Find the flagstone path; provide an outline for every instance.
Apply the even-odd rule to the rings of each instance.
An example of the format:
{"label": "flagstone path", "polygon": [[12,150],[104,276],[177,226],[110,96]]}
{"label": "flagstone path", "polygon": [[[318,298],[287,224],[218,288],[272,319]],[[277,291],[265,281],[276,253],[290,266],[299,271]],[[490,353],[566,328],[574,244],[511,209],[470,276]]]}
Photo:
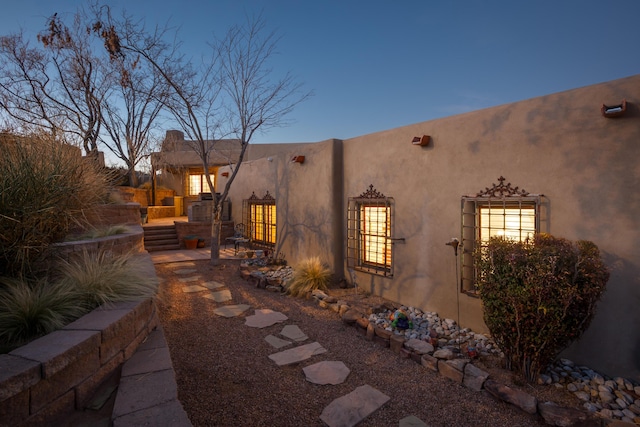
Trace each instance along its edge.
{"label": "flagstone path", "polygon": [[[346,427],[355,426],[390,400],[388,396],[365,383],[346,395],[334,399],[322,412],[319,418],[330,427]],[[275,350],[294,345],[294,347],[268,355],[279,367],[298,363],[328,352],[319,342],[302,343],[310,339],[297,325],[286,324],[279,334],[282,338],[269,334],[264,338]],[[322,361],[303,368],[306,380],[317,385],[335,385],[343,383],[351,373],[349,369],[342,361]],[[200,275],[180,277],[179,281],[185,284],[181,291],[186,294],[198,294],[217,303],[224,303],[233,300],[231,292],[222,283],[214,281],[205,282]],[[262,329],[285,321],[289,318],[282,313],[268,309],[255,309],[254,314],[245,317],[245,326]],[[227,318],[240,316],[251,308],[248,304],[239,304],[235,305],[221,305],[213,310],[216,315]],[[187,268],[196,265],[192,262],[177,262],[166,265],[176,274],[186,276],[195,273],[197,269]],[[409,416],[399,421],[401,427],[427,426],[415,416]]]}

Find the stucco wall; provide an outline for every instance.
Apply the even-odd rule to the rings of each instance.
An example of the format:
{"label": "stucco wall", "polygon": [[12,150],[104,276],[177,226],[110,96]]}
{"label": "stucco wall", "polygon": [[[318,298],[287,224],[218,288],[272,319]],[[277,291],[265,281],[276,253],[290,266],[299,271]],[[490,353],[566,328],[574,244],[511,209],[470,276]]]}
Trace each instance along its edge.
{"label": "stucco wall", "polygon": [[[640,301],[640,221],[636,212],[640,202],[637,193],[640,182],[640,75],[628,78],[465,114],[416,124],[342,141],[326,141],[305,147],[305,164],[291,164],[289,156],[253,161],[243,166],[233,189],[234,220],[239,221],[241,199],[250,196],[253,189],[260,198],[266,188],[276,197],[278,214],[278,243],[291,262],[311,255],[326,254],[331,256],[336,267],[343,264],[344,255],[347,199],[365,192],[369,185],[395,201],[394,219],[395,237],[406,241],[394,245],[394,278],[386,278],[358,273],[358,285],[394,301],[439,313],[477,331],[487,331],[482,319],[482,307],[478,299],[459,292],[456,276],[459,261],[445,242],[461,234],[461,196],[474,194],[494,184],[501,175],[509,182],[532,193],[544,194],[541,231],[573,240],[590,240],[598,245],[612,271],[611,278],[592,325],[583,338],[564,354],[571,359],[606,373],[640,380],[640,312],[637,308]],[[601,117],[600,106],[620,103],[624,97],[628,103],[627,114],[614,119]],[[411,145],[413,136],[431,135],[431,143],[425,147]]]}
{"label": "stucco wall", "polygon": [[[288,152],[278,153],[270,156],[271,160],[263,159],[247,162],[243,164],[233,184],[230,196],[232,204],[232,216],[235,223],[242,222],[242,200],[250,197],[254,191],[257,197],[262,198],[267,190],[276,199],[277,215],[277,238],[276,253],[282,252],[289,263],[293,265],[307,257],[318,256],[340,275],[342,267],[342,246],[334,243],[341,237],[341,204],[340,199],[341,189],[336,187],[334,176],[341,176],[341,171],[336,169],[338,162],[334,159],[340,148],[340,141],[331,140],[296,148]],[[304,163],[292,163],[291,158],[295,155],[305,155]],[[220,182],[223,186],[228,178],[220,177]],[[221,168],[219,172],[223,172],[229,169]]]}

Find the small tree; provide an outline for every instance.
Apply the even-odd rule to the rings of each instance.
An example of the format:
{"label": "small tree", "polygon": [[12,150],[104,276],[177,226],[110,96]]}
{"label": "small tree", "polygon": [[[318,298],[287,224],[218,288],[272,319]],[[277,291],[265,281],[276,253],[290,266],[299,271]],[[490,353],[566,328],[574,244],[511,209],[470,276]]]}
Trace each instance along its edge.
{"label": "small tree", "polygon": [[597,246],[589,241],[574,242],[542,234],[536,236],[532,241],[520,242],[498,238],[491,238],[487,245],[479,248],[475,255],[478,272],[477,283],[484,306],[484,319],[495,341],[505,354],[507,368],[517,372],[530,382],[534,382],[542,369],[554,360],[561,351],[581,336],[588,326],[595,313],[596,304],[601,296],[609,277],[609,271],[602,260]]}

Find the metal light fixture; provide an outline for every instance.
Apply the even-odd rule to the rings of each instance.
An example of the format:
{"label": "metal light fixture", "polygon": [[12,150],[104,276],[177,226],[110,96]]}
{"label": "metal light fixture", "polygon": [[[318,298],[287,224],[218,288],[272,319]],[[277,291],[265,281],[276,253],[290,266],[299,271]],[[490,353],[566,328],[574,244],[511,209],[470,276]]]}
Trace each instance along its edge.
{"label": "metal light fixture", "polygon": [[430,136],[428,135],[423,135],[422,137],[418,136],[414,137],[412,141],[412,145],[426,146],[429,144],[430,140]]}
{"label": "metal light fixture", "polygon": [[229,172],[223,172],[220,174],[224,177],[228,177],[229,176]]}
{"label": "metal light fixture", "polygon": [[301,155],[296,155],[291,158],[291,162],[294,163],[300,163],[300,164],[304,163],[305,159],[305,156]]}

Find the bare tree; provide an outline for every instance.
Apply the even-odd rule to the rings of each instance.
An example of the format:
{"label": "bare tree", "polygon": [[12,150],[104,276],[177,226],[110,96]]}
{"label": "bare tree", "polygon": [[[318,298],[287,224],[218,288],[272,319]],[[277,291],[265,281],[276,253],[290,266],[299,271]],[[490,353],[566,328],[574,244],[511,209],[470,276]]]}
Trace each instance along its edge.
{"label": "bare tree", "polygon": [[116,69],[120,77],[117,89],[117,97],[113,96],[106,99],[101,109],[101,119],[106,132],[101,138],[101,143],[126,164],[128,172],[130,185],[136,187],[138,184],[137,180],[136,167],[143,157],[148,155],[153,147],[153,131],[168,94],[166,81],[155,69],[143,66],[147,63],[136,60],[131,63],[119,59],[112,64]]}
{"label": "bare tree", "polygon": [[233,171],[221,195],[214,203],[211,237],[211,264],[219,263],[219,250],[222,205],[242,164],[247,147],[256,132],[285,124],[285,117],[298,104],[312,95],[301,91],[301,84],[296,84],[290,74],[274,82],[270,79],[272,71],[267,64],[274,54],[279,39],[274,32],[263,34],[266,28],[262,18],[248,19],[245,26],[233,26],[222,40],[216,40],[211,44],[212,56],[198,68],[194,68],[186,58],[178,54],[177,46],[174,50],[165,50],[163,56],[153,56],[148,53],[154,48],[158,48],[158,37],[141,38],[139,33],[129,31],[126,22],[118,25],[108,16],[102,25],[109,30],[104,34],[105,44],[111,55],[138,55],[148,61],[166,80],[172,91],[165,104],[192,143],[192,148],[201,159],[205,176],[210,187],[214,189],[209,168],[211,155],[216,152],[216,146],[223,136],[236,136],[239,147],[239,155],[230,161]]}

